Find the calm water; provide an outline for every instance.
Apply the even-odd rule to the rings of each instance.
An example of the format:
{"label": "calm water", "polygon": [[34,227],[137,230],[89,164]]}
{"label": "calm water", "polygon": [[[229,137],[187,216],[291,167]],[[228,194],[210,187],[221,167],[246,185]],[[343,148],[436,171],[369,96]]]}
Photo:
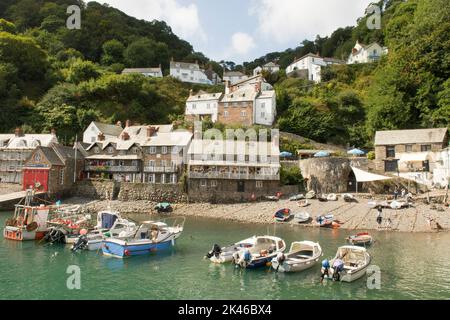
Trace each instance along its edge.
{"label": "calm water", "polygon": [[[188,218],[186,222],[185,229],[174,250],[165,254],[127,259],[106,258],[95,252],[82,252],[73,254],[63,246],[48,246],[32,242],[16,242],[0,239],[0,299],[450,299],[450,233],[428,234],[413,234],[373,232],[376,242],[370,250],[374,263],[381,268],[381,290],[368,290],[365,278],[352,283],[319,282],[319,267],[296,274],[277,274],[269,269],[255,270],[237,270],[231,265],[215,265],[201,259],[214,243],[226,245],[249,236],[267,234],[268,226],[260,226],[218,222],[213,220]],[[344,230],[306,229],[294,226],[276,225],[276,236],[283,237],[288,245],[295,240],[308,240],[319,241],[324,251],[324,257],[333,257],[338,246],[344,244],[344,238],[351,233]],[[68,290],[66,286],[67,277],[66,270],[69,265],[78,265],[81,269],[81,290]],[[10,214],[0,213],[0,226]],[[275,232],[272,225],[268,231]]]}

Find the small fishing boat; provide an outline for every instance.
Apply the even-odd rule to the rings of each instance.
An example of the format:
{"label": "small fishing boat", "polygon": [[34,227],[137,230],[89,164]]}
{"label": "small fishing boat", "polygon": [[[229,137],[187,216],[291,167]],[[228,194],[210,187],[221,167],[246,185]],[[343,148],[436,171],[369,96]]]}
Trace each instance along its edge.
{"label": "small fishing boat", "polygon": [[285,222],[291,218],[291,210],[287,208],[286,208],[278,210],[275,214],[274,217],[274,219],[278,222]]}
{"label": "small fishing boat", "polygon": [[378,205],[377,201],[373,200],[369,201],[368,202],[368,207],[372,209],[376,208]]}
{"label": "small fishing boat", "polygon": [[173,226],[168,226],[167,223],[160,221],[146,221],[141,224],[133,236],[121,239],[114,238],[110,238],[103,240],[102,247],[102,251],[105,256],[110,256],[120,258],[141,255],[145,255],[169,249],[175,245],[175,241],[183,233],[185,218],[174,218]]}
{"label": "small fishing boat", "polygon": [[303,199],[306,197],[302,194],[299,194],[292,196],[288,199],[291,201],[298,201]]}
{"label": "small fishing boat", "polygon": [[411,205],[408,202],[393,200],[389,205],[390,208],[395,209],[400,209],[409,207]]}
{"label": "small fishing boat", "polygon": [[321,202],[325,202],[329,201],[327,199],[327,195],[325,194],[321,194],[321,195],[317,197],[320,203]]}
{"label": "small fishing boat", "polygon": [[278,253],[276,257],[272,259],[272,268],[277,271],[282,272],[297,272],[305,270],[314,266],[319,260],[322,255],[322,250],[319,244],[311,241],[301,241],[299,242],[293,242],[288,253],[286,254],[282,253]]}
{"label": "small fishing boat", "polygon": [[357,201],[356,197],[351,194],[347,193],[343,195],[343,198],[345,202],[357,202]]}
{"label": "small fishing boat", "polygon": [[309,205],[310,203],[309,204],[308,200],[304,199],[306,200],[301,200],[297,203],[299,207],[305,207]]}
{"label": "small fishing boat", "polygon": [[241,250],[246,248],[250,248],[254,246],[256,242],[256,236],[243,240],[229,246],[221,248],[218,244],[214,244],[212,250],[204,257],[209,259],[212,263],[222,263],[231,262],[233,259],[233,254]]}
{"label": "small fishing boat", "polygon": [[347,238],[346,239],[351,245],[368,246],[372,244],[373,242],[373,238],[366,232],[362,233],[358,233],[355,235],[350,236]]}
{"label": "small fishing boat", "polygon": [[5,239],[13,240],[17,241],[38,240],[42,239],[45,235],[47,231],[47,221],[50,210],[50,207],[43,204],[37,205],[33,204],[33,200],[34,196],[31,190],[28,190],[26,197],[21,200],[15,207],[14,216],[6,221],[5,227],[3,231],[3,235]]}
{"label": "small fishing boat", "polygon": [[305,198],[308,199],[312,199],[316,197],[316,195],[315,191],[312,190],[310,191],[307,193],[306,192]]}
{"label": "small fishing boat", "polygon": [[86,229],[80,230],[80,235],[75,243],[74,242],[71,250],[76,251],[80,249],[84,249],[92,251],[101,249],[102,241],[106,238],[126,238],[134,235],[137,230],[137,227],[135,223],[121,217],[118,212],[110,211],[102,211],[97,214],[97,224],[93,230],[88,232]]}
{"label": "small fishing boat", "polygon": [[[371,257],[365,248],[358,246],[343,246],[338,248],[335,258],[330,261],[329,275],[336,281],[348,282],[352,282],[364,276],[371,261]],[[324,272],[323,267],[321,272]]]}
{"label": "small fishing boat", "polygon": [[233,254],[233,263],[238,267],[251,269],[266,266],[269,262],[270,264],[272,260],[279,252],[283,252],[286,248],[284,240],[278,237],[270,236],[259,236],[261,237],[256,237],[256,241],[254,246],[250,248],[247,248]]}
{"label": "small fishing boat", "polygon": [[154,208],[157,212],[165,212],[163,213],[171,212],[173,209],[170,203],[166,202],[160,202],[162,203],[158,203]]}
{"label": "small fishing boat", "polygon": [[299,223],[299,224],[308,222],[311,218],[310,214],[307,212],[300,212],[295,214],[294,213],[294,217],[293,222],[295,223]]}
{"label": "small fishing boat", "polygon": [[320,227],[328,228],[332,228],[334,229],[339,228],[342,223],[339,221],[334,219],[334,215],[330,214],[323,216],[318,216],[316,217],[316,221]]}
{"label": "small fishing boat", "polygon": [[337,195],[333,193],[332,193],[328,195],[327,196],[327,200],[330,201],[337,201],[338,199]]}
{"label": "small fishing boat", "polygon": [[269,201],[279,201],[279,197],[275,196],[265,196],[265,199]]}

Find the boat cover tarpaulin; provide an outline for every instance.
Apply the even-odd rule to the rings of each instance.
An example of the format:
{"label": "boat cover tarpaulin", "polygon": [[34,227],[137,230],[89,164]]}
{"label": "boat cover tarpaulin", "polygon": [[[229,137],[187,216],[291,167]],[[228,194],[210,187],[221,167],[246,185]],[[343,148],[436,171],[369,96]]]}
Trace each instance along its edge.
{"label": "boat cover tarpaulin", "polygon": [[107,212],[103,213],[102,214],[102,225],[101,227],[105,229],[111,229],[115,222],[117,218],[117,216],[112,214],[106,213]]}
{"label": "boat cover tarpaulin", "polygon": [[358,182],[367,182],[374,181],[387,180],[392,178],[386,176],[370,173],[360,169],[353,167],[352,168],[352,169],[355,175],[357,183]]}

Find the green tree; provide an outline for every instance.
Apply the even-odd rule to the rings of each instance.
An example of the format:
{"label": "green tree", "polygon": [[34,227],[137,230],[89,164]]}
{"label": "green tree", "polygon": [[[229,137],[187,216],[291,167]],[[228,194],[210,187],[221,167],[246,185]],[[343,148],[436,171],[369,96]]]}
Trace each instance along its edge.
{"label": "green tree", "polygon": [[17,33],[16,32],[16,27],[13,23],[8,21],[4,19],[0,19],[0,32],[7,32],[13,34]]}
{"label": "green tree", "polygon": [[124,53],[125,57],[126,65],[129,67],[147,67],[158,66],[159,64],[163,64],[167,65],[169,58],[169,54],[167,45],[163,43],[154,41],[149,39],[142,38],[135,41],[128,46]]}
{"label": "green tree", "polygon": [[66,72],[66,78],[67,82],[69,82],[77,84],[83,81],[85,81],[98,78],[101,74],[100,70],[95,64],[90,61],[86,61],[79,59],[75,59],[70,65]]}
{"label": "green tree", "polygon": [[123,63],[124,59],[124,55],[125,47],[121,42],[115,39],[114,39],[104,43],[102,47],[103,51],[102,59],[101,60],[102,64],[106,65],[110,65],[119,63]]}

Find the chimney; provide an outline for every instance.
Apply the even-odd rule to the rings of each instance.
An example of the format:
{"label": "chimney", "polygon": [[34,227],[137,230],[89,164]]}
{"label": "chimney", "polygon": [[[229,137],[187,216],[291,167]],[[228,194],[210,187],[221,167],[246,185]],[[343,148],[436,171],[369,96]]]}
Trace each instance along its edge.
{"label": "chimney", "polygon": [[103,133],[99,133],[97,139],[99,141],[105,141],[105,135]]}
{"label": "chimney", "polygon": [[225,80],[225,94],[229,94],[230,92],[230,84],[229,80]]}
{"label": "chimney", "polygon": [[117,121],[116,125],[120,127],[122,127],[122,123],[119,119],[119,121]]}
{"label": "chimney", "polygon": [[123,132],[122,136],[122,140],[126,141],[130,139],[130,137],[128,133],[129,132]]}
{"label": "chimney", "polygon": [[157,128],[153,126],[147,126],[147,135],[148,137],[152,137],[157,131]]}
{"label": "chimney", "polygon": [[22,128],[21,127],[17,127],[15,130],[15,136],[18,137],[22,137],[24,135],[23,132]]}
{"label": "chimney", "polygon": [[255,84],[255,91],[258,93],[262,92],[261,91],[261,81],[257,81]]}
{"label": "chimney", "polygon": [[51,134],[54,136],[56,136],[56,131],[53,127],[51,130]]}
{"label": "chimney", "polygon": [[131,125],[131,121],[130,120],[126,120],[126,124],[125,127],[130,127]]}
{"label": "chimney", "polygon": [[193,96],[193,90],[192,87],[189,91],[189,96]]}

